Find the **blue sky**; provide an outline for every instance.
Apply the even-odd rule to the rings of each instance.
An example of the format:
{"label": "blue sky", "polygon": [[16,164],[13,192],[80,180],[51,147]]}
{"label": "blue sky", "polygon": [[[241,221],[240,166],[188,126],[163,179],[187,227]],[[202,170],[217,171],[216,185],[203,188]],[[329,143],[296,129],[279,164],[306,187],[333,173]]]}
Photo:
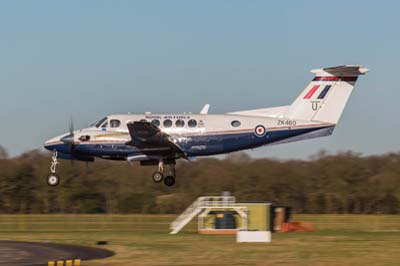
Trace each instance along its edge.
{"label": "blue sky", "polygon": [[256,157],[307,158],[322,148],[332,152],[350,150],[367,154],[378,154],[399,149],[400,122],[398,124],[400,92],[396,78],[400,59],[400,3],[396,1],[171,1],[0,1],[0,118],[3,123],[0,132],[0,143],[13,155],[41,146],[44,140],[67,131],[69,118],[73,117],[77,127],[83,127],[107,114],[126,112],[198,112],[206,102],[211,104],[211,113],[222,113],[230,111],[290,104],[312,77],[309,69],[346,64],[363,64],[372,70],[359,81],[334,135],[328,138],[259,149],[250,153]]}

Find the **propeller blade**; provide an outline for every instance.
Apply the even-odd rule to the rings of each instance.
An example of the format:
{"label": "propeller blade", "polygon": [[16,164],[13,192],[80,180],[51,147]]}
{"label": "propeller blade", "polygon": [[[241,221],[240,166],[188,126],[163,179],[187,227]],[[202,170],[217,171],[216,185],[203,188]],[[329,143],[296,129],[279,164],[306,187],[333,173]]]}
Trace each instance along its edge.
{"label": "propeller blade", "polygon": [[61,141],[67,144],[74,144],[74,138],[73,134],[68,134],[70,135],[64,136],[65,137],[61,138]]}
{"label": "propeller blade", "polygon": [[71,160],[70,160],[72,167],[74,164],[74,158],[75,146],[74,125],[72,117],[69,122],[69,134],[60,139],[62,140],[61,141],[69,145],[69,152],[71,156]]}
{"label": "propeller blade", "polygon": [[75,141],[74,136],[74,126],[72,118],[71,117],[69,124],[69,134],[65,136],[62,139],[61,137],[61,141],[67,144],[74,144]]}
{"label": "propeller blade", "polygon": [[70,161],[72,166],[74,166],[74,140],[75,142],[74,137],[74,123],[72,117],[70,119],[69,129],[70,131],[70,135],[72,139],[72,142],[70,144],[70,149],[71,161]]}
{"label": "propeller blade", "polygon": [[69,130],[70,134],[72,134],[73,136],[74,132],[74,125],[73,120],[71,117],[69,124]]}
{"label": "propeller blade", "polygon": [[70,162],[73,167],[74,165],[74,144],[70,144],[70,152],[71,158]]}

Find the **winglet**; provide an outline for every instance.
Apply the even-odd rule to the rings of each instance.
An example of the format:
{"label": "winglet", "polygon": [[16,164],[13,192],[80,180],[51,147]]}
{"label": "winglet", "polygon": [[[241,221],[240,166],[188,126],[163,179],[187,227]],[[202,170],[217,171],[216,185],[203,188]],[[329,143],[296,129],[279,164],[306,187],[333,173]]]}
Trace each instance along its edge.
{"label": "winglet", "polygon": [[205,104],[200,113],[201,114],[208,114],[209,108],[210,108],[210,104]]}

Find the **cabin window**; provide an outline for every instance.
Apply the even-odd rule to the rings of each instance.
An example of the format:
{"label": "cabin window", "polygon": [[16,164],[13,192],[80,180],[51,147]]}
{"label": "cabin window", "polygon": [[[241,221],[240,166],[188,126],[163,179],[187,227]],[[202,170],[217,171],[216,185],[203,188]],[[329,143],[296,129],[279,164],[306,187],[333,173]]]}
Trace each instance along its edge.
{"label": "cabin window", "polygon": [[231,124],[233,127],[237,127],[241,126],[241,122],[237,120],[235,120],[231,122]]}
{"label": "cabin window", "polygon": [[184,127],[185,123],[184,121],[179,119],[179,121],[178,119],[175,123],[176,127]]}
{"label": "cabin window", "polygon": [[193,119],[192,119],[188,121],[188,126],[191,128],[193,128],[197,126],[197,121]]}
{"label": "cabin window", "polygon": [[166,128],[170,128],[172,125],[173,124],[171,120],[169,119],[165,120],[164,119],[163,126]]}
{"label": "cabin window", "polygon": [[159,127],[160,125],[160,121],[157,119],[152,120],[151,122],[154,126]]}
{"label": "cabin window", "polygon": [[120,127],[121,123],[120,120],[112,119],[110,122],[110,127],[112,128],[116,128]]}

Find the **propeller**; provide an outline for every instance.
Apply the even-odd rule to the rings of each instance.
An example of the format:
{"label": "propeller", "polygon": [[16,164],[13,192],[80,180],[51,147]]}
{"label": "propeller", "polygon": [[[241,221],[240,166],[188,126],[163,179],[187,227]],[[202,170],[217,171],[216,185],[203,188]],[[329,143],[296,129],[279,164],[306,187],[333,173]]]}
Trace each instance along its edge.
{"label": "propeller", "polygon": [[65,136],[62,138],[61,139],[62,142],[69,145],[70,148],[71,164],[73,164],[74,156],[75,145],[74,124],[72,119],[71,117],[69,124],[69,134]]}

